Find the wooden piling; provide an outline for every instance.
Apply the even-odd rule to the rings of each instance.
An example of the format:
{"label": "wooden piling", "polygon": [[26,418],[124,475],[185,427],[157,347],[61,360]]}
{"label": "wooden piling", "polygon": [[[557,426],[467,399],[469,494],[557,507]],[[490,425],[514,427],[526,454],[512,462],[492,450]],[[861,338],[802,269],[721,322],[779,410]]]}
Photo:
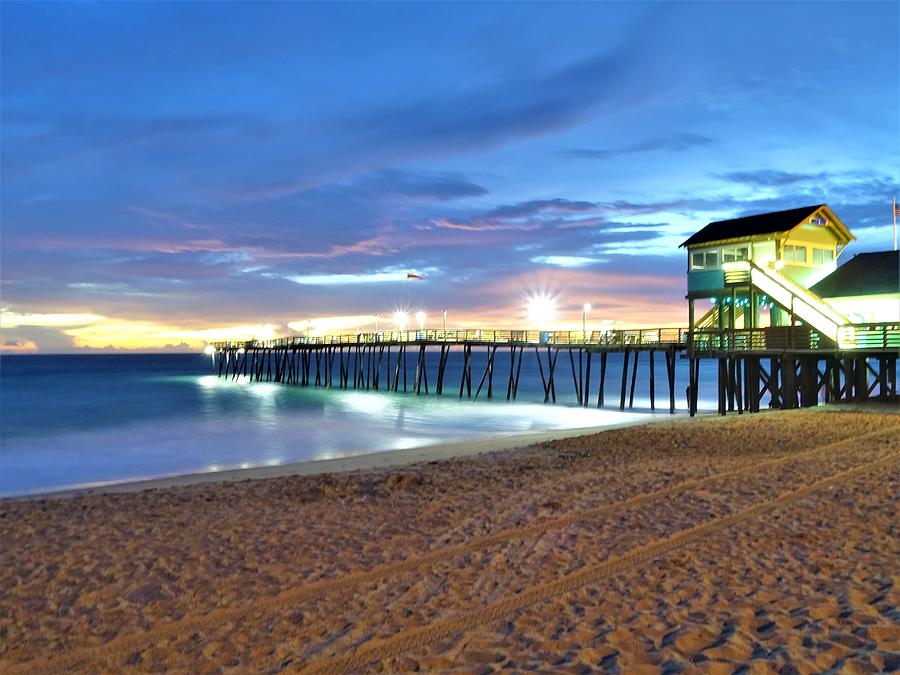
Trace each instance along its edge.
{"label": "wooden piling", "polygon": [[601,354],[600,378],[597,405],[598,409],[604,405],[605,387],[605,381],[608,351],[602,351]]}
{"label": "wooden piling", "polygon": [[627,346],[624,352],[623,360],[622,377],[619,410],[625,410],[625,401],[627,385],[628,369],[630,350]]}
{"label": "wooden piling", "polygon": [[631,383],[629,397],[629,409],[632,409],[634,404],[634,398],[637,375],[638,363],[638,359],[640,352],[639,350],[635,350],[634,354],[632,374],[631,377]]}

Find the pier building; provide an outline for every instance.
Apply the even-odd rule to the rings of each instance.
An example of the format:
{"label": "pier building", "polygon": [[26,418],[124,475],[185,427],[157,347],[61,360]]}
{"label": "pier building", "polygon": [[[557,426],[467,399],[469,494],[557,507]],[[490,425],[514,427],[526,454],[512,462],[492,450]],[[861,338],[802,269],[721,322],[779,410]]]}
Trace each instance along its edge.
{"label": "pier building", "polygon": [[[682,244],[688,250],[687,297],[689,308],[689,328],[694,331],[771,328],[807,326],[832,343],[837,343],[839,328],[851,322],[842,313],[811,290],[812,285],[835,271],[838,259],[854,236],[826,204],[812,206],[709,223]],[[774,346],[791,336],[796,337],[796,331],[770,330],[757,335]],[[713,304],[707,311],[698,310],[706,302]]]}
{"label": "pier building", "polygon": [[[697,395],[700,360],[714,358],[718,361],[719,412],[757,410],[763,396],[768,396],[770,407],[811,406],[823,401],[868,399],[876,390],[880,399],[897,401],[897,357],[900,350],[900,260],[896,251],[862,254],[839,266],[839,257],[855,237],[827,205],[821,204],[709,223],[681,244],[687,251],[688,355],[690,362],[689,397]],[[697,402],[688,401],[693,413]]]}

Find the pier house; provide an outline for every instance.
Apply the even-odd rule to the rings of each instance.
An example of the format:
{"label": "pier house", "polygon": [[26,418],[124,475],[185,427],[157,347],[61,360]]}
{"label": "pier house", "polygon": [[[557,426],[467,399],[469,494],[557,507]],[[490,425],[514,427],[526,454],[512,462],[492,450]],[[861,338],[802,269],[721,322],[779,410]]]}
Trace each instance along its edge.
{"label": "pier house", "polygon": [[[839,328],[851,322],[834,307],[810,290],[811,286],[834,272],[840,255],[855,237],[826,204],[810,206],[709,223],[682,244],[687,250],[687,298],[689,305],[689,327],[690,331],[752,329],[806,326],[817,332],[815,338],[837,343]],[[787,331],[769,330],[755,337],[769,341],[771,346],[788,335]]]}
{"label": "pier house", "polygon": [[896,251],[861,254],[838,267],[838,260],[854,236],[826,204],[810,206],[709,223],[682,244],[687,250],[687,294],[689,317],[687,357],[690,361],[689,409],[695,412],[700,359],[714,359],[718,362],[719,412],[758,410],[763,395],[769,393],[769,407],[812,406],[819,402],[865,400],[877,390],[879,399],[897,401],[897,358],[900,345],[900,262]]}

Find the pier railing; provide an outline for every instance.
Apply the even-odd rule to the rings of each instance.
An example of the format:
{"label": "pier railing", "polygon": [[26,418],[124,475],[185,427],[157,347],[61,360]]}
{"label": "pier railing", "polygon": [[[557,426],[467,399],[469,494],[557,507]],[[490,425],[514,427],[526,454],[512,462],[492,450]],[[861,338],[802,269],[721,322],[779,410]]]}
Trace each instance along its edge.
{"label": "pier railing", "polygon": [[839,327],[837,335],[837,344],[810,326],[782,326],[734,330],[700,329],[693,332],[692,351],[701,353],[723,351],[733,352],[750,351],[778,352],[783,351],[867,350],[882,351],[900,348],[900,323],[894,322],[855,324]]}
{"label": "pier railing", "polygon": [[843,326],[838,329],[838,345],[843,349],[900,349],[900,322],[885,322],[887,323],[857,324]]}
{"label": "pier railing", "polygon": [[248,349],[323,346],[384,344],[454,344],[479,345],[592,346],[654,346],[678,344],[686,344],[688,333],[687,328],[651,328],[647,329],[616,329],[592,331],[555,331],[521,330],[469,329],[450,330],[434,329],[369,332],[315,336],[294,336],[263,340],[217,342],[212,345],[217,349],[243,348]]}

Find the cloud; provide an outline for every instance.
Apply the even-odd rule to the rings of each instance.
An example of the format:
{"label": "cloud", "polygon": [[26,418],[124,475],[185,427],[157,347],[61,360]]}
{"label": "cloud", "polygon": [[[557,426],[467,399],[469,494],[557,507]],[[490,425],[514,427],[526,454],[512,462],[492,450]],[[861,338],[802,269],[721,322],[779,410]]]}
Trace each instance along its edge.
{"label": "cloud", "polygon": [[0,353],[12,354],[21,353],[33,353],[38,351],[38,344],[32,340],[18,339],[12,339],[10,340],[6,340],[0,343]]}
{"label": "cloud", "polygon": [[587,221],[580,216],[597,212],[601,207],[590,201],[575,201],[562,198],[527,200],[526,201],[498,206],[478,214],[456,219],[433,219],[428,226],[419,226],[419,229],[439,228],[472,232],[519,231],[531,231],[549,227],[568,228],[599,224],[598,219],[592,218]]}
{"label": "cloud", "polygon": [[412,172],[395,169],[384,169],[369,173],[354,182],[353,187],[356,191],[362,191],[377,197],[399,197],[425,201],[447,201],[470,197],[485,196],[489,191],[484,187],[467,180],[459,174],[445,172],[433,173]]}
{"label": "cloud", "polygon": [[380,235],[365,239],[347,244],[334,244],[323,250],[315,251],[306,251],[267,249],[256,251],[257,256],[264,259],[291,258],[309,258],[332,259],[355,254],[374,256],[380,256],[397,252],[396,246],[390,242],[388,237],[384,235]]}
{"label": "cloud", "polygon": [[[53,347],[68,351],[75,349],[103,349],[111,347],[135,350],[153,350],[179,348],[183,351],[201,348],[207,342],[219,340],[245,339],[264,334],[271,328],[271,324],[221,324],[199,328],[190,323],[162,320],[137,319],[93,313],[47,313],[23,312],[7,307],[0,309],[0,329],[4,335],[3,342],[14,344],[34,342],[44,351]],[[30,335],[22,336],[27,331]]]}
{"label": "cloud", "polygon": [[562,267],[580,267],[603,262],[603,259],[590,257],[578,256],[556,255],[544,255],[542,256],[535,256],[529,259],[532,263],[541,264],[545,264]]}
{"label": "cloud", "polygon": [[372,315],[317,316],[306,319],[288,322],[287,327],[296,332],[308,335],[315,335],[349,333],[355,334],[358,329],[367,330],[374,330],[375,323],[380,320],[379,329],[390,325],[390,317],[385,315]]}
{"label": "cloud", "polygon": [[20,327],[74,327],[88,325],[103,320],[102,316],[90,313],[22,313],[14,311],[10,308],[2,308],[0,312],[0,326],[4,329]]}
{"label": "cloud", "polygon": [[[570,129],[589,121],[598,112],[637,107],[656,95],[653,88],[644,86],[636,72],[654,63],[645,47],[649,35],[662,30],[667,17],[673,10],[663,6],[642,13],[628,28],[618,33],[619,40],[607,49],[548,72],[522,68],[503,73],[503,78],[477,80],[477,86],[446,88],[423,95],[395,97],[393,103],[348,114],[336,113],[303,129],[281,129],[282,137],[329,138],[329,143],[302,152],[291,144],[279,152],[280,158],[261,171],[274,177],[252,185],[230,186],[227,196],[243,199],[284,198],[345,177],[410,161],[485,151],[518,141]],[[304,166],[315,170],[298,170],[300,156]]]}
{"label": "cloud", "polygon": [[409,273],[417,274],[421,276],[425,274],[434,274],[439,271],[433,267],[427,270],[406,269],[402,270],[391,269],[369,272],[365,272],[352,274],[348,273],[289,275],[283,277],[294,283],[302,285],[327,286],[344,285],[375,284],[407,282]]}
{"label": "cloud", "polygon": [[421,229],[428,229],[431,227],[452,230],[456,230],[468,232],[523,231],[532,231],[541,228],[541,223],[517,223],[495,222],[454,222],[443,219],[430,221],[430,226],[426,226]]}
{"label": "cloud", "polygon": [[618,148],[598,149],[580,148],[563,151],[563,154],[571,158],[584,159],[606,160],[625,155],[657,151],[678,152],[684,152],[699,147],[705,147],[719,143],[716,139],[703,135],[691,133],[680,133],[665,137],[657,137]]}
{"label": "cloud", "polygon": [[776,170],[761,169],[750,171],[739,171],[717,174],[716,176],[728,181],[756,187],[783,187],[796,184],[816,181],[821,182],[830,176],[826,172],[814,173],[795,173]]}
{"label": "cloud", "polygon": [[486,218],[524,218],[547,212],[568,214],[575,213],[595,212],[598,207],[594,202],[586,201],[575,201],[562,198],[531,200],[497,207],[487,214]]}

